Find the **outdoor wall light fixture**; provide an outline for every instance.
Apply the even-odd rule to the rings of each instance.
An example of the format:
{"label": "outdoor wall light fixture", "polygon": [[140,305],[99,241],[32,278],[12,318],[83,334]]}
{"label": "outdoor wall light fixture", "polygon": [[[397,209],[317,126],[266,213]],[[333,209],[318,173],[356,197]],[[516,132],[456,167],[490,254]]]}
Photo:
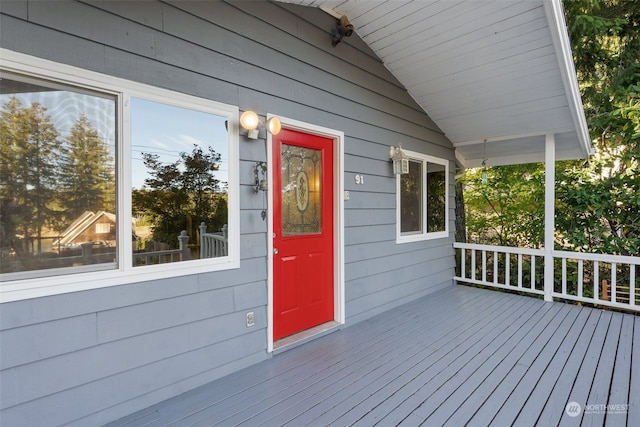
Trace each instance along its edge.
{"label": "outdoor wall light fixture", "polygon": [[281,129],[281,121],[276,117],[272,117],[265,123],[261,122],[258,116],[254,111],[249,110],[244,112],[243,112],[240,118],[240,125],[248,131],[247,137],[251,139],[257,139],[259,134],[259,128],[262,124],[272,135],[277,135]]}
{"label": "outdoor wall light fixture", "polygon": [[332,42],[332,46],[334,47],[341,42],[344,37],[349,37],[353,34],[354,28],[353,24],[351,24],[346,15],[341,17],[341,18],[337,20],[336,27],[331,33]]}
{"label": "outdoor wall light fixture", "polygon": [[409,158],[402,149],[401,144],[397,147],[390,146],[390,157],[393,162],[393,171],[395,175],[409,174]]}

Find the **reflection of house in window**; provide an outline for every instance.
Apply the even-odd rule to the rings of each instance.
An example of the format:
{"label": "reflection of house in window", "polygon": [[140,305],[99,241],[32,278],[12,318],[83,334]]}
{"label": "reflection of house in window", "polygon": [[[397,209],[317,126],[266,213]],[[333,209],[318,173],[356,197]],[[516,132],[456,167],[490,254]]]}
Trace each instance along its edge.
{"label": "reflection of house in window", "polygon": [[81,243],[90,242],[98,242],[103,246],[116,247],[116,231],[115,233],[116,215],[103,211],[95,212],[85,211],[68,227],[61,233],[59,239],[53,242],[53,248],[77,248]]}

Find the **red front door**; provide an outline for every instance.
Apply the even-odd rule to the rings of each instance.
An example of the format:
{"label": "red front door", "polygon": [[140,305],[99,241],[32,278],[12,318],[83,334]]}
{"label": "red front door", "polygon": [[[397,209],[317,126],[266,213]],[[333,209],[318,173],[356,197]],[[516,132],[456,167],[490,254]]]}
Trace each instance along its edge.
{"label": "red front door", "polygon": [[333,139],[291,130],[283,129],[280,133],[273,137],[273,163],[274,179],[273,246],[274,250],[273,319],[274,341],[334,319],[333,211]]}

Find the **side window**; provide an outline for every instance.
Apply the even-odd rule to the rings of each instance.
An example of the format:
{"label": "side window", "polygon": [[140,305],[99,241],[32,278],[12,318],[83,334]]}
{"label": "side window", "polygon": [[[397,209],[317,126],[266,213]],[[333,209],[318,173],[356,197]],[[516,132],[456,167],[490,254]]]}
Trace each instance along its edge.
{"label": "side window", "polygon": [[448,164],[446,160],[407,151],[409,158],[409,170],[407,174],[397,175],[397,215],[398,243],[408,242],[448,236],[447,188],[448,178]]}
{"label": "side window", "polygon": [[28,298],[64,292],[66,288],[77,290],[139,281],[142,273],[145,280],[206,272],[239,267],[239,208],[237,107],[112,77],[3,50],[0,87],[0,292],[11,292],[11,299],[22,299],[21,292]]}

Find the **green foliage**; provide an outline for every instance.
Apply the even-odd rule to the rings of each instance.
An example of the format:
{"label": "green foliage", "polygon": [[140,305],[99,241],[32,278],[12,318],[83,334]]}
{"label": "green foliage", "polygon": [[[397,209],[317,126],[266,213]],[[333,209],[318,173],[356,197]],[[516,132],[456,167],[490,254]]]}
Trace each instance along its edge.
{"label": "green foliage", "polygon": [[562,244],[576,250],[638,256],[640,249],[640,2],[635,0],[580,0],[566,3],[567,21],[575,55],[576,68],[581,86],[587,120],[597,153],[587,161],[564,162],[557,175],[557,227],[562,233]]}
{"label": "green foliage", "polygon": [[227,223],[227,195],[221,190],[221,182],[214,176],[222,157],[210,147],[206,153],[203,149],[195,144],[192,153],[181,153],[179,159],[172,163],[162,164],[156,154],[143,153],[144,162],[151,176],[145,180],[145,186],[141,189],[134,189],[132,193],[134,215],[145,215],[153,218],[153,240],[167,243],[172,247],[177,247],[177,237],[183,229],[190,236],[197,236],[198,228],[201,222],[205,222],[209,231],[216,231]]}
{"label": "green foliage", "polygon": [[[569,250],[629,255],[640,255],[640,0],[572,0],[564,3],[586,117],[596,151],[588,160],[558,162],[556,168],[556,246]],[[515,246],[539,246],[543,243],[544,169],[540,164],[491,168],[487,171],[489,182],[484,185],[480,185],[480,170],[468,171],[464,175],[467,224],[469,240],[485,243]]]}
{"label": "green foliage", "polygon": [[[469,241],[506,246],[529,247],[540,247],[544,240],[544,168],[537,164],[527,164],[525,165],[515,165],[469,170],[462,179],[465,191],[466,218]],[[482,178],[483,172],[486,176],[486,183]]]}

